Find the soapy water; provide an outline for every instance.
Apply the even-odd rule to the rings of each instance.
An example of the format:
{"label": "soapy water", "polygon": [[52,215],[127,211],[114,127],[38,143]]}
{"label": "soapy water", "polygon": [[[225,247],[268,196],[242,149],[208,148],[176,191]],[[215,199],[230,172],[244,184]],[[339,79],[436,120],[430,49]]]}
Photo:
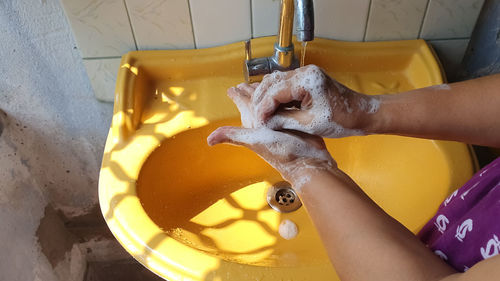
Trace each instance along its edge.
{"label": "soapy water", "polygon": [[287,240],[290,240],[296,237],[298,233],[298,229],[295,223],[287,219],[286,219],[282,221],[279,226],[279,232],[280,236]]}

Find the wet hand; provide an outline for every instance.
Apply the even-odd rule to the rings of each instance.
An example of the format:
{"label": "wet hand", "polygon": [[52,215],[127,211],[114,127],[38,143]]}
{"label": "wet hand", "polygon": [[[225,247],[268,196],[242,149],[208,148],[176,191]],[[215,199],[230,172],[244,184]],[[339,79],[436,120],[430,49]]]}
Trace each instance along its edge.
{"label": "wet hand", "polygon": [[283,178],[291,183],[295,189],[300,189],[301,185],[305,183],[311,173],[318,170],[332,170],[336,169],[336,164],[327,150],[324,141],[319,137],[299,132],[284,132],[276,131],[266,128],[221,127],[212,132],[207,141],[210,146],[221,143],[226,143],[244,146],[255,152],[273,167],[280,172]]}
{"label": "wet hand", "polygon": [[379,102],[377,98],[355,92],[331,78],[320,68],[314,65],[309,65],[289,72],[276,72],[266,75],[261,83],[255,87],[255,91],[252,96],[251,102],[255,118],[254,123],[262,125],[274,130],[291,129],[325,137],[333,138],[365,134],[361,129],[371,114],[378,110]]}
{"label": "wet hand", "polygon": [[265,127],[260,126],[255,117],[254,112],[251,108],[251,101],[254,93],[259,84],[241,84],[228,90],[228,95],[236,105],[240,112],[243,127],[221,127],[216,130],[208,137],[207,141],[209,145],[213,145],[221,143],[227,143],[244,146],[254,151],[272,166],[280,172],[285,180],[289,181],[297,190],[302,185],[307,178],[307,174],[315,170],[329,170],[336,169],[336,164],[327,150],[324,142],[321,137],[315,136],[300,132],[294,131],[275,131]]}

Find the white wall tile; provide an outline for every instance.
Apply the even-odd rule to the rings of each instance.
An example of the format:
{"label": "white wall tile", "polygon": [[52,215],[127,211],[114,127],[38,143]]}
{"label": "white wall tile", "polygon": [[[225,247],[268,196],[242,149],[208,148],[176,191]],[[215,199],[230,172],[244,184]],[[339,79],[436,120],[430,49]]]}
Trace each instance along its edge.
{"label": "white wall tile", "polygon": [[102,101],[113,102],[114,98],[116,79],[120,64],[121,58],[113,58],[111,59],[84,59],[83,61],[87,71],[88,76],[97,99]]}
{"label": "white wall tile", "polygon": [[129,51],[136,49],[126,9],[123,0],[61,0],[64,7],[78,45],[83,57],[95,57],[120,56]]}
{"label": "white wall tile", "polygon": [[155,49],[179,49],[194,48],[194,44],[188,0],[126,0],[132,26],[137,44],[140,50]]}
{"label": "white wall tile", "polygon": [[429,42],[432,46],[436,52],[443,66],[449,80],[453,80],[458,71],[468,45],[470,39],[452,39],[450,40],[433,40]]}
{"label": "white wall tile", "polygon": [[470,37],[484,0],[430,0],[427,13],[422,28],[421,37],[425,39],[465,38]]}
{"label": "white wall tile", "polygon": [[251,25],[250,0],[190,0],[191,11],[192,15],[196,44],[198,48],[210,47],[245,40],[251,38]]}
{"label": "white wall tile", "polygon": [[252,0],[252,13],[253,33],[253,37],[260,37],[265,36],[276,35],[278,31],[279,26],[280,4],[280,0]]}
{"label": "white wall tile", "polygon": [[315,36],[319,37],[350,41],[363,41],[370,0],[314,0],[315,22]]}
{"label": "white wall tile", "polygon": [[388,40],[395,40],[414,39],[418,38],[420,29],[425,12],[428,0],[372,0],[371,8],[367,28],[365,40],[367,41]]}

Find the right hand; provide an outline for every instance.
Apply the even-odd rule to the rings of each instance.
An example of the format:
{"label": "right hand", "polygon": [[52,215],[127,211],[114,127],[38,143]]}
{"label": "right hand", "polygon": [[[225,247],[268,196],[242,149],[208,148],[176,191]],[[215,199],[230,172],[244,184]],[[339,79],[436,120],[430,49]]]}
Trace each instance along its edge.
{"label": "right hand", "polygon": [[[357,135],[364,135],[363,126],[366,122],[367,115],[374,113],[378,110],[379,102],[377,98],[355,92],[331,78],[320,68],[314,65],[310,65],[288,72],[281,72],[277,71],[264,76],[263,80],[256,88],[251,101],[256,121],[269,128],[275,130],[290,129],[304,132],[314,135],[331,138],[336,138]],[[291,103],[300,104],[299,108],[290,108]]]}

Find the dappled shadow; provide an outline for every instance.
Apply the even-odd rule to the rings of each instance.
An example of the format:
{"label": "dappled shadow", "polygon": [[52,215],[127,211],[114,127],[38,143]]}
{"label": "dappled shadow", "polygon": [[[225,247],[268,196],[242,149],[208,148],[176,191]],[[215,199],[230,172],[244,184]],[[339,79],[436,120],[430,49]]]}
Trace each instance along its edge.
{"label": "dappled shadow", "polygon": [[[210,78],[210,84],[203,76],[192,79],[175,79],[154,77],[142,69],[127,65],[122,66],[132,82],[126,85],[123,95],[130,95],[121,103],[115,103],[115,112],[113,118],[113,127],[128,130],[126,134],[115,134],[111,131],[103,158],[102,172],[115,181],[120,192],[112,192],[113,186],[99,186],[111,192],[113,196],[107,200],[104,217],[109,221],[116,218],[115,211],[128,198],[138,196],[143,207],[147,214],[163,231],[155,234],[147,241],[141,241],[145,248],[133,250],[133,254],[144,261],[167,239],[173,238],[186,245],[209,254],[237,262],[242,255],[268,255],[272,253],[273,243],[278,235],[276,229],[267,222],[259,219],[259,213],[270,209],[267,205],[256,209],[248,209],[238,203],[230,194],[253,183],[265,180],[274,181],[282,180],[279,174],[253,153],[241,148],[222,146],[211,148],[206,144],[206,138],[216,127],[224,125],[239,125],[238,117],[228,121],[227,116],[237,116],[237,110],[225,93],[227,88],[241,81],[240,75],[220,76]],[[221,240],[204,230],[224,231],[242,222],[249,223],[258,228],[269,237],[267,244],[263,243],[251,248],[234,249],[221,246]],[[143,156],[151,154],[142,167],[139,177],[129,174],[130,169],[125,156],[137,139],[147,138],[162,144],[153,150],[149,148],[144,149]],[[223,221],[212,223],[196,220],[197,216],[223,200],[241,215],[226,218],[221,214]],[[197,119],[200,121],[192,128],[190,122]],[[206,123],[210,125],[195,129],[201,125]],[[131,156],[129,161],[139,161]],[[212,120],[224,120],[216,123]]]}
{"label": "dappled shadow", "polygon": [[[275,227],[262,219],[262,214],[268,211],[268,207],[250,207],[237,200],[236,194],[250,185],[264,181],[274,182],[276,173],[249,150],[227,146],[206,147],[205,139],[216,126],[238,124],[234,120],[215,123],[210,122],[238,115],[228,98],[222,98],[227,88],[242,81],[241,76],[225,77],[220,73],[209,75],[209,68],[214,65],[231,72],[240,71],[243,55],[220,58],[230,48],[220,47],[219,52],[199,51],[196,61],[188,59],[175,67],[165,67],[166,59],[151,66],[142,88],[136,88],[133,101],[116,113],[127,116],[131,138],[150,137],[161,143],[151,154],[142,167],[137,184],[124,171],[119,162],[108,165],[119,181],[129,182],[129,189],[111,199],[108,217],[113,217],[113,208],[136,191],[144,209],[153,222],[164,231],[154,235],[137,254],[146,257],[164,241],[171,237],[186,245],[228,261],[250,265],[248,257],[255,254],[253,262],[274,254],[283,243],[278,241]],[[370,196],[394,217],[415,226],[427,216],[421,206],[428,206],[431,199],[440,202],[447,190],[447,186],[436,196],[440,186],[446,185],[448,178],[434,178],[430,184],[428,175],[448,174],[449,168],[434,144],[427,141],[413,141],[399,137],[382,136],[326,142],[340,166],[360,184]],[[307,60],[322,67],[331,75],[351,88],[364,93],[393,93],[440,83],[433,69],[423,67],[429,59],[422,42],[409,42],[370,44],[362,44],[368,48],[356,48],[350,43],[335,42],[317,39],[309,44]],[[205,118],[210,125],[196,129],[184,128],[168,136],[159,128],[171,126],[176,117],[189,111],[196,117]],[[298,258],[311,259],[310,264],[318,264],[311,252],[317,253],[320,245],[311,246],[316,236],[311,233],[307,243],[296,240],[293,248],[308,246],[296,252]],[[205,280],[231,280],[226,273],[231,272],[230,263],[221,262],[218,267],[205,274]],[[119,151],[127,148],[127,139],[120,139],[112,150]],[[134,70],[129,66],[131,74],[139,77],[144,74],[141,69]],[[266,243],[254,243],[252,247],[240,247],[254,242],[268,236]],[[250,226],[254,227],[241,240],[239,235]],[[427,77],[413,79],[425,72],[433,72]],[[185,73],[198,76],[194,79],[186,79]],[[230,50],[237,52],[243,50],[241,46]],[[431,166],[423,159],[433,159]],[[301,235],[305,235],[307,228],[302,228]],[[257,200],[247,198],[244,203]],[[282,216],[278,214],[275,218],[279,221]],[[273,42],[269,41],[269,52]],[[410,193],[417,189],[418,194]],[[422,192],[424,186],[429,188]]]}
{"label": "dappled shadow", "polygon": [[245,222],[252,225],[244,227],[260,228],[259,232],[269,237],[277,237],[277,233],[268,223],[260,219],[261,212],[271,210],[265,202],[265,196],[247,199],[248,201],[257,200],[265,205],[252,208],[243,207],[231,194],[254,183],[264,182],[276,182],[281,180],[280,175],[259,157],[247,149],[231,146],[222,146],[208,147],[205,140],[209,133],[222,124],[236,124],[238,120],[228,120],[180,133],[173,138],[166,139],[150,156],[144,164],[137,182],[137,193],[146,212],[153,221],[170,236],[199,250],[230,259],[243,255],[263,253],[273,247],[268,244],[248,249],[230,249],[220,247],[221,242],[214,233],[229,231],[234,231]]}

